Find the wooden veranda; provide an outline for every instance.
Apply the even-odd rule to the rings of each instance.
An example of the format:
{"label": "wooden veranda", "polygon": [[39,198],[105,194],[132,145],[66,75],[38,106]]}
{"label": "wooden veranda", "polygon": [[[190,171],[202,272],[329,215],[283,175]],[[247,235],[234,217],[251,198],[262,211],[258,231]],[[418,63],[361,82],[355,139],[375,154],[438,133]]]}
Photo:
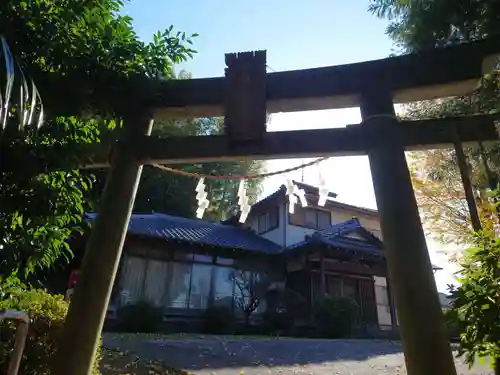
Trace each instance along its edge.
{"label": "wooden veranda", "polygon": [[[456,373],[450,348],[445,332],[437,291],[405,157],[405,150],[452,147],[457,133],[461,143],[496,141],[498,137],[494,123],[495,116],[480,116],[422,121],[401,122],[395,117],[394,104],[460,95],[474,90],[483,75],[493,68],[500,50],[500,37],[423,53],[339,66],[266,74],[265,51],[226,55],[226,77],[163,82],[143,100],[122,113],[125,130],[112,155],[111,167],[99,214],[88,242],[81,275],[74,294],[58,354],[59,358],[54,375],[87,375],[92,364],[117,268],[143,164],[178,163],[224,160],[284,158],[302,158],[318,156],[368,155],[384,239],[390,285],[395,297],[408,374],[413,375],[451,375]],[[266,113],[342,108],[360,106],[363,122],[340,129],[315,130],[266,133]],[[160,139],[151,137],[152,118],[184,117],[225,116],[226,133],[218,136]],[[92,164],[103,165],[109,162],[98,152],[90,158]],[[71,91],[60,87],[60,93]],[[134,91],[121,94],[134,96]]]}

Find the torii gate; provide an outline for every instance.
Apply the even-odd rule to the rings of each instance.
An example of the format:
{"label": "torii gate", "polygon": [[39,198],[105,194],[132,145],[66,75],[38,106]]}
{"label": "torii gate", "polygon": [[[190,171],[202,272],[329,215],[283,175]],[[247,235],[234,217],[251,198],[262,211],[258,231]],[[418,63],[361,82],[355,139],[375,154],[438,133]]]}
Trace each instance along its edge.
{"label": "torii gate", "polygon": [[[98,216],[89,239],[80,277],[70,306],[54,375],[87,375],[91,367],[101,332],[126,233],[143,164],[153,163],[166,164],[204,161],[354,155],[368,155],[384,241],[389,273],[390,286],[394,293],[408,375],[455,375],[456,371],[446,334],[424,235],[405,157],[405,150],[452,147],[458,132],[461,142],[494,141],[498,138],[492,116],[484,116],[405,122],[396,120],[393,104],[460,95],[473,91],[484,73],[492,69],[500,49],[500,39],[496,38],[422,53],[340,66],[266,74],[265,51],[226,55],[226,78],[179,80],[165,82],[144,107],[133,108],[125,116],[125,131],[113,154],[111,167]],[[360,106],[363,122],[359,124],[339,129],[293,131],[267,133],[265,127],[266,113],[327,109]],[[220,116],[226,115],[226,130],[224,135],[165,139],[151,137],[152,118]]]}

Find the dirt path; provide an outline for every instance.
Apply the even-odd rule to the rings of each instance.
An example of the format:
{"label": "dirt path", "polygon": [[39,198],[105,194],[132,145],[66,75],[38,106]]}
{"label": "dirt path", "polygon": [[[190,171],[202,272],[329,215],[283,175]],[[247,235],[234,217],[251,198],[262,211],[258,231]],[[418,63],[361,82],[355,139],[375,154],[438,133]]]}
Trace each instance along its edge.
{"label": "dirt path", "polygon": [[[328,340],[306,339],[233,339],[225,337],[208,336],[199,338],[179,339],[156,337],[139,337],[105,335],[104,343],[106,347],[130,351],[135,353],[142,358],[161,360],[174,367],[186,370],[198,375],[239,375],[243,371],[245,375],[276,375],[286,373],[295,373],[311,375],[354,374],[370,375],[381,374],[406,374],[401,345],[395,342],[368,340]],[[457,371],[459,375],[484,375],[492,373],[486,365],[479,365],[471,370],[457,358]]]}

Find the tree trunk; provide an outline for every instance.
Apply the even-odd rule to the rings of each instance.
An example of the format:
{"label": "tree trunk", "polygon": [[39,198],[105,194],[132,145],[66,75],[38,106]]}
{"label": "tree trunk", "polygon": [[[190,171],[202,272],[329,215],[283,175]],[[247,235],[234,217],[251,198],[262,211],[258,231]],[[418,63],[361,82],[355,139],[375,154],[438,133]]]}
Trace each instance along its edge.
{"label": "tree trunk", "polygon": [[500,358],[496,358],[492,360],[494,360],[494,374],[496,375],[500,375]]}
{"label": "tree trunk", "polygon": [[248,327],[249,327],[250,323],[250,319],[251,313],[245,312],[244,315],[245,315],[244,318],[245,326]]}

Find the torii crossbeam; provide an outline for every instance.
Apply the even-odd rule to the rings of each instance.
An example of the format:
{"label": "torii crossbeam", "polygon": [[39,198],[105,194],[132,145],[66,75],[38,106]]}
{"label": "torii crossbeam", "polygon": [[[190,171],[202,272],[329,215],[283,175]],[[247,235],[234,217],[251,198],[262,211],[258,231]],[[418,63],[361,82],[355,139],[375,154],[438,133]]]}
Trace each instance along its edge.
{"label": "torii crossbeam", "polygon": [[[394,292],[408,375],[455,375],[456,371],[445,331],[432,270],[404,153],[406,149],[418,149],[447,146],[452,147],[457,130],[463,142],[497,141],[493,116],[408,122],[399,122],[395,116],[393,104],[465,94],[475,88],[483,74],[492,68],[500,51],[500,37],[428,52],[354,64],[298,71],[266,74],[264,52],[226,55],[226,78],[167,81],[152,94],[146,106],[124,114],[126,133],[116,147],[99,214],[88,242],[80,279],[71,302],[54,375],[87,375],[91,366],[103,324],[109,298],[116,273],[143,164],[154,163],[200,162],[204,161],[279,158],[366,154],[369,158],[377,204],[380,215],[391,288]],[[360,106],[363,124],[336,129],[270,133],[265,132],[265,112],[310,110],[347,107]],[[215,116],[224,116],[228,126],[223,136],[192,137],[161,140],[151,137],[152,118]],[[107,162],[104,158],[96,164]]]}

